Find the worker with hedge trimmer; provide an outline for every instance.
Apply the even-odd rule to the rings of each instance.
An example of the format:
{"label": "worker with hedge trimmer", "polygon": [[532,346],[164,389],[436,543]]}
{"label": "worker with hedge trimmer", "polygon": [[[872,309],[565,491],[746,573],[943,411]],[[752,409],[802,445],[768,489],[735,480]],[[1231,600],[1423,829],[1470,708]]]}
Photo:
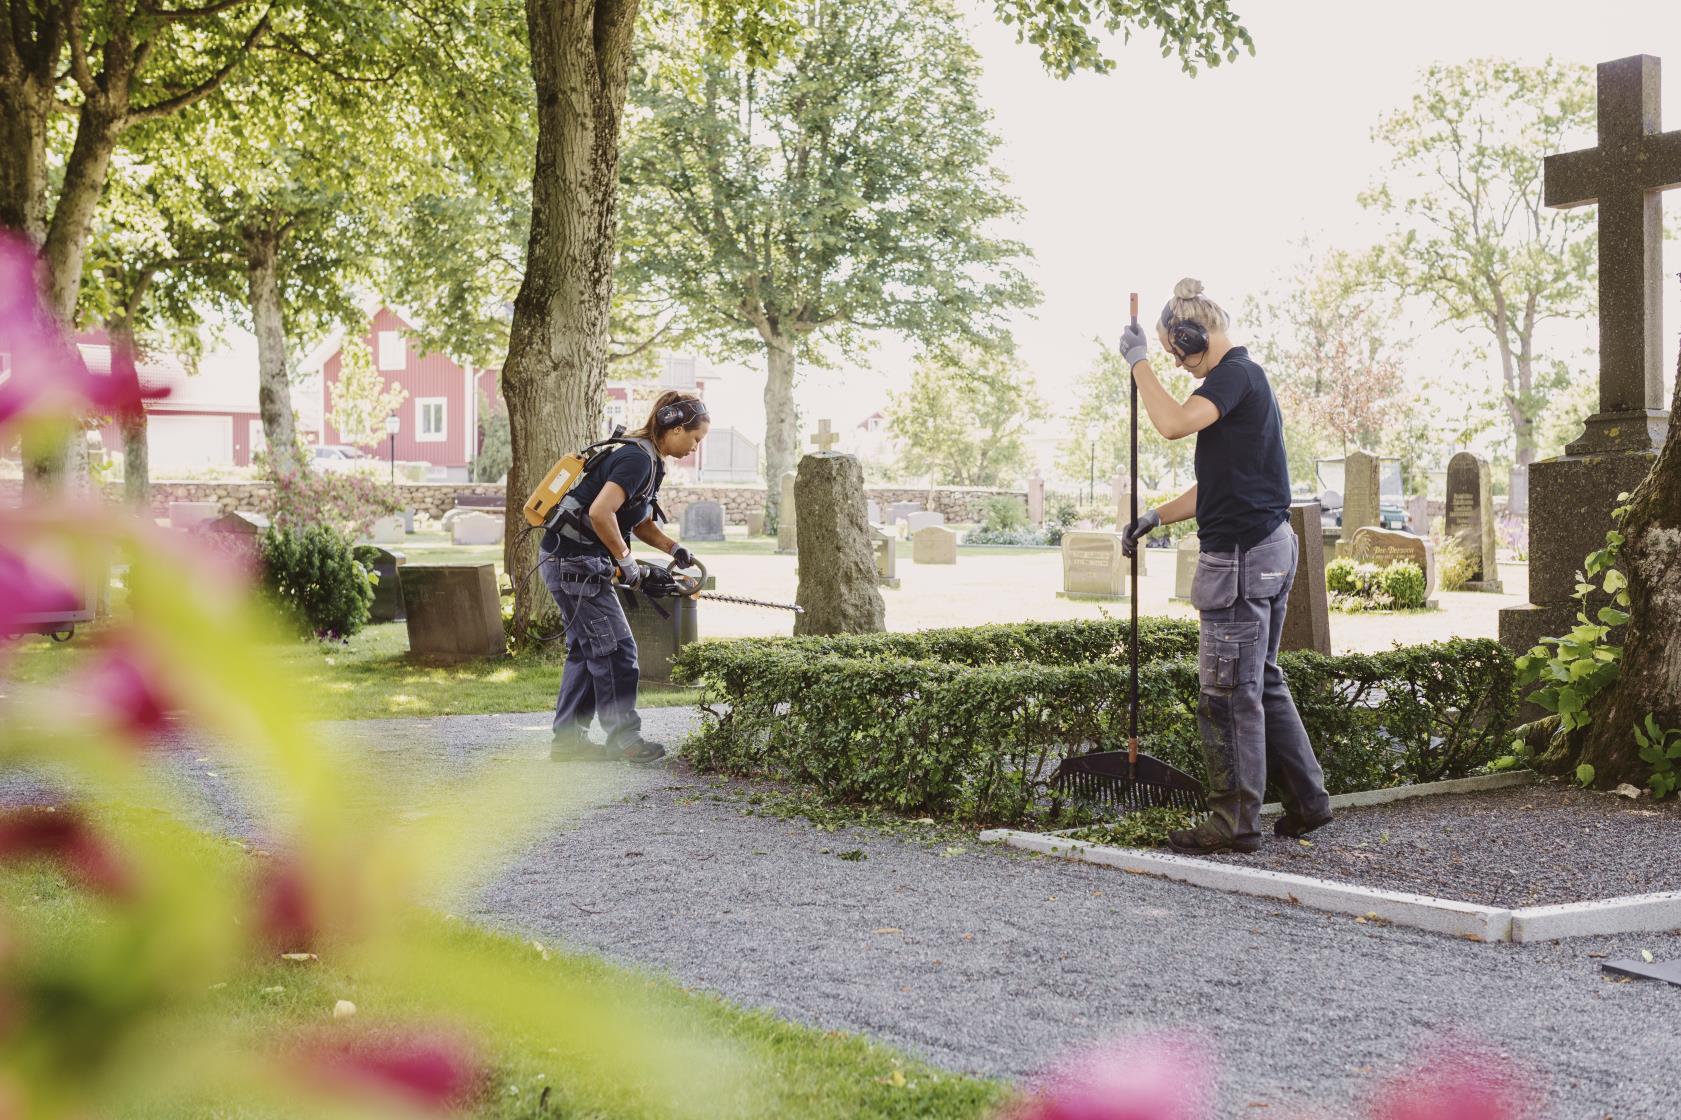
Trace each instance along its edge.
{"label": "worker with hedge trimmer", "polygon": [[658,528],[658,490],[665,473],[664,458],[680,459],[693,452],[708,433],[709,417],[706,405],[696,395],[669,390],[659,395],[643,427],[604,443],[612,446],[589,458],[587,466],[544,525],[539,566],[564,619],[568,652],[556,706],[552,755],[555,759],[600,757],[587,736],[591,721],[599,716],[607,738],[607,753],[641,765],[664,758],[666,747],[643,738],[636,704],[640,673],[637,647],[616,588],[637,588],[646,576],[625,538],[631,535],[672,556],[673,568],[693,567],[696,558]]}
{"label": "worker with hedge trimmer", "polygon": [[1299,837],[1330,822],[1332,815],[1322,773],[1277,660],[1288,595],[1295,576],[1299,548],[1289,522],[1290,488],[1280,410],[1262,367],[1228,336],[1229,317],[1195,279],[1182,279],[1164,308],[1155,331],[1162,346],[1199,384],[1183,404],[1167,393],[1147,360],[1148,338],[1135,319],[1122,335],[1122,349],[1152,425],[1168,440],[1196,435],[1195,484],[1183,494],[1135,518],[1124,531],[1123,547],[1130,556],[1154,527],[1196,517],[1201,548],[1190,599],[1200,614],[1198,719],[1208,775],[1207,796],[1210,818],[1196,827],[1170,833],[1170,847],[1183,853],[1253,852],[1260,846],[1259,814],[1269,773],[1279,785],[1285,812],[1274,825],[1275,835]]}

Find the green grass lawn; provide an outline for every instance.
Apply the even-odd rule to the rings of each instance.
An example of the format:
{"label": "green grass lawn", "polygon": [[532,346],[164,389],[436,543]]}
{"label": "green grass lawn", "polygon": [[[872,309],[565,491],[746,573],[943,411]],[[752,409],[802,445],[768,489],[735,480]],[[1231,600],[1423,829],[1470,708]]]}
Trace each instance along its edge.
{"label": "green grass lawn", "polygon": [[[303,640],[273,647],[275,662],[288,666],[311,687],[300,702],[311,707],[314,718],[342,720],[463,715],[552,710],[558,690],[563,660],[557,656],[522,656],[445,665],[418,664],[408,660],[406,626],[401,622],[370,625],[345,643],[323,643]],[[76,639],[61,645],[39,637],[22,638],[9,673],[24,681],[45,681],[65,672],[88,650],[90,633],[79,628]],[[644,688],[639,695],[639,707],[679,706],[693,701],[694,693],[681,688]]]}
{"label": "green grass lawn", "polygon": [[[949,1074],[856,1035],[811,1029],[680,987],[668,979],[435,916],[423,916],[419,928],[440,968],[422,971],[335,964],[335,951],[323,947],[320,961],[246,960],[199,988],[191,1007],[158,1032],[211,1032],[216,1042],[260,1052],[295,1031],[371,1029],[410,1023],[461,1022],[490,1075],[467,1114],[487,1118],[587,1117],[596,1120],[657,1119],[672,1115],[673,1099],[689,1106],[681,1114],[755,1118],[980,1118],[991,1114],[1010,1093],[1002,1083]],[[46,868],[27,868],[0,873],[0,904],[26,934],[16,951],[24,967],[43,954],[53,974],[74,975],[97,949],[108,910]],[[168,840],[181,863],[200,867],[207,881],[227,884],[243,874],[246,857],[230,844],[159,822],[146,826],[154,842]],[[117,1090],[125,1116],[254,1117],[273,1113],[252,1102],[213,1099],[219,1092],[203,1084],[190,1102],[164,1103]],[[159,1039],[147,1078],[167,1075],[171,1063],[189,1068],[195,1056]],[[634,1061],[606,1069],[588,1050],[623,1045],[635,1048]],[[57,1016],[59,1030],[96,1031],[103,1012],[89,1007],[82,1021]],[[634,1083],[623,1072],[651,1062],[664,1085]],[[342,1028],[328,1014],[341,998],[357,1005],[356,1019]],[[462,974],[498,978],[494,989],[457,990]],[[602,1034],[580,1049],[578,1035]]]}

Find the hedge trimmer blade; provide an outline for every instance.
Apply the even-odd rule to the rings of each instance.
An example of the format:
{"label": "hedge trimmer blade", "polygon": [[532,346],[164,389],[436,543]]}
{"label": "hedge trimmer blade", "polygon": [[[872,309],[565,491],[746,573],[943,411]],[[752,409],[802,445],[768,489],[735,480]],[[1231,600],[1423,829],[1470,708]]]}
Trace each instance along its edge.
{"label": "hedge trimmer blade", "polygon": [[797,614],[804,614],[804,608],[795,604],[788,604],[759,600],[745,597],[721,594],[710,592],[699,592],[691,597],[712,601],[732,603],[736,604],[791,611]]}

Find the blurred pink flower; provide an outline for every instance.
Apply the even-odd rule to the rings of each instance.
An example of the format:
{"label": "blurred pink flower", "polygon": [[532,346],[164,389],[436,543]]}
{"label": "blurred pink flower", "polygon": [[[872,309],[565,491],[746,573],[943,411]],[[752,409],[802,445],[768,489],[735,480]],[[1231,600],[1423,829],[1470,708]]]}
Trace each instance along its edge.
{"label": "blurred pink flower", "polygon": [[1142,1037],[1107,1041],[1059,1063],[1031,1084],[1031,1097],[1008,1116],[1012,1120],[1204,1120],[1211,1116],[1211,1065],[1203,1049],[1191,1039],[1176,1036]]}
{"label": "blurred pink flower", "polygon": [[90,888],[114,895],[126,894],[131,885],[130,875],[117,856],[78,811],[35,806],[0,813],[0,863],[41,858],[55,862],[66,872]]}
{"label": "blurred pink flower", "polygon": [[303,952],[313,949],[319,935],[319,916],[314,897],[301,867],[289,858],[266,857],[261,866],[256,886],[258,927],[265,941],[277,952]]}
{"label": "blurred pink flower", "polygon": [[0,546],[0,635],[12,634],[22,630],[24,617],[31,614],[75,611],[80,608],[80,596],[69,586],[36,568],[15,552]]}
{"label": "blurred pink flower", "polygon": [[108,645],[98,653],[91,663],[77,673],[67,687],[72,694],[84,697],[118,728],[137,738],[148,739],[168,724],[168,701],[157,675],[146,665],[140,650],[129,642],[119,640]]}
{"label": "blurred pink flower", "polygon": [[1462,1041],[1433,1048],[1412,1070],[1388,1081],[1379,1089],[1369,1114],[1372,1120],[1520,1120],[1533,1115],[1539,1101],[1534,1078],[1525,1078],[1511,1060],[1475,1042]]}
{"label": "blurred pink flower", "polygon": [[132,353],[113,351],[109,374],[92,374],[69,338],[42,305],[37,280],[37,253],[26,238],[0,230],[0,426],[25,415],[78,416],[91,412],[121,415],[140,412],[144,401],[168,395],[166,388],[142,388]]}
{"label": "blurred pink flower", "polygon": [[348,1038],[325,1036],[306,1042],[296,1055],[305,1075],[330,1090],[371,1092],[425,1111],[446,1112],[468,1103],[485,1082],[486,1071],[469,1045],[457,1038],[440,1033],[369,1035]]}

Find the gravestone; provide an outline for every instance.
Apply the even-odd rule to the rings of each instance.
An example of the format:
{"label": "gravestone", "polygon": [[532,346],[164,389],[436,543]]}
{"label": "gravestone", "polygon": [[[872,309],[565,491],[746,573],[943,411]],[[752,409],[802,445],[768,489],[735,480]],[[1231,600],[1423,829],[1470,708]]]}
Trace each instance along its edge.
{"label": "gravestone", "polygon": [[912,537],[912,561],[918,564],[956,564],[958,533],[941,525],[928,525],[917,530]]}
{"label": "gravestone", "polygon": [[817,454],[831,454],[835,445],[840,441],[840,435],[832,430],[831,421],[824,419],[819,422],[818,431],[812,436],[810,442],[818,448]]}
{"label": "gravestone", "polygon": [[[672,660],[681,649],[699,638],[698,612],[700,603],[687,597],[660,600],[660,610],[656,610],[645,596],[622,589],[616,589],[637,647],[640,680],[650,683],[670,683]],[[716,577],[708,575],[702,585],[702,590],[716,589]],[[654,565],[670,564],[665,558],[649,558]]]}
{"label": "gravestone", "polygon": [[890,528],[895,527],[899,521],[907,519],[910,515],[923,511],[921,503],[911,502],[897,502],[889,504],[887,508],[887,518],[885,524]]}
{"label": "gravestone", "polygon": [[866,516],[868,521],[873,525],[881,524],[881,507],[877,501],[872,499],[867,501],[866,506]]}
{"label": "gravestone", "polygon": [[1281,649],[1299,649],[1312,650],[1328,655],[1332,652],[1329,631],[1329,605],[1325,577],[1326,560],[1323,551],[1322,509],[1316,500],[1291,504],[1290,522],[1298,542],[1298,566],[1286,606],[1286,614],[1281,633]]}
{"label": "gravestone", "polygon": [[898,589],[901,585],[901,581],[896,572],[898,545],[898,538],[883,529],[872,525],[869,530],[869,537],[874,550],[878,585],[892,589]]}
{"label": "gravestone", "polygon": [[487,562],[478,564],[434,565],[405,565],[398,569],[411,655],[427,659],[456,660],[503,656],[506,647],[494,564]]}
{"label": "gravestone", "polygon": [[1421,535],[1428,535],[1430,531],[1429,500],[1425,495],[1416,495],[1406,499],[1406,507],[1408,526],[1412,531]]}
{"label": "gravestone", "polygon": [[855,456],[827,453],[804,456],[798,468],[795,499],[802,512],[798,525],[799,579],[795,602],[805,611],[794,618],[795,635],[876,632],[885,630],[885,605],[877,585],[877,565],[869,537],[861,464]]}
{"label": "gravestone", "polygon": [[761,509],[747,513],[746,519],[747,536],[754,537],[764,536],[766,515]]}
{"label": "gravestone", "polygon": [[217,517],[220,510],[219,502],[171,502],[168,506],[168,518],[173,529],[190,530]]}
{"label": "gravestone", "polygon": [[1117,533],[1082,530],[1064,531],[1061,544],[1064,587],[1058,596],[1072,599],[1126,599],[1131,560],[1122,552],[1122,536]]}
{"label": "gravestone", "polygon": [[449,526],[453,545],[461,546],[481,546],[501,543],[505,523],[503,518],[476,511],[466,511],[455,517]]}
{"label": "gravestone", "polygon": [[684,508],[681,518],[681,533],[683,541],[721,541],[725,539],[723,506],[717,501],[703,500],[690,503]]}
{"label": "gravestone", "polygon": [[402,621],[406,618],[399,569],[406,564],[405,554],[370,544],[358,550],[360,559],[369,564],[377,579],[374,589],[374,599],[370,607],[370,620],[376,622]]}
{"label": "gravestone", "polygon": [[945,514],[929,511],[911,513],[906,519],[907,535],[914,540],[917,533],[926,528],[944,526],[946,522]]}
{"label": "gravestone", "polygon": [[1371,526],[1364,526],[1355,531],[1348,554],[1356,563],[1372,563],[1381,568],[1400,561],[1411,562],[1421,570],[1426,578],[1426,599],[1435,591],[1436,581],[1434,547],[1429,538],[1401,531],[1387,530]]}
{"label": "gravestone", "polygon": [[779,515],[777,552],[786,554],[796,552],[798,545],[797,501],[796,482],[797,476],[795,471],[788,471],[783,474],[780,481],[780,491],[781,497]]}
{"label": "gravestone", "polygon": [[1362,527],[1380,525],[1381,501],[1379,471],[1379,461],[1376,456],[1360,449],[1347,453],[1344,462],[1344,484],[1341,529],[1341,541],[1352,542],[1355,532]]}
{"label": "gravestone", "polygon": [[1597,75],[1598,148],[1551,155],[1544,160],[1543,202],[1551,208],[1597,203],[1599,311],[1599,396],[1597,412],[1587,419],[1582,437],[1565,447],[1565,455],[1529,466],[1529,604],[1500,612],[1500,641],[1515,653],[1529,650],[1541,636],[1569,632],[1579,607],[1574,599],[1575,574],[1587,554],[1602,546],[1618,492],[1633,491],[1650,470],[1671,422],[1663,396],[1666,340],[1662,328],[1663,271],[1661,190],[1681,185],[1681,132],[1661,132],[1660,62],[1655,56],[1639,55],[1599,64]]}
{"label": "gravestone", "polygon": [[1180,539],[1176,549],[1176,565],[1174,601],[1190,602],[1198,558],[1200,554],[1200,541],[1197,533],[1191,533]]}
{"label": "gravestone", "polygon": [[1501,593],[1502,585],[1498,577],[1495,529],[1489,463],[1470,452],[1461,452],[1450,459],[1448,466],[1444,534],[1451,539],[1456,539],[1471,557],[1473,565],[1471,578],[1463,585],[1463,590]]}
{"label": "gravestone", "polygon": [[1036,473],[1033,477],[1028,480],[1027,490],[1028,519],[1030,524],[1036,527],[1043,526],[1045,519],[1045,480]]}
{"label": "gravestone", "polygon": [[377,544],[403,543],[406,532],[406,524],[402,515],[395,514],[382,517],[374,521],[369,531],[368,540]]}
{"label": "gravestone", "polygon": [[220,552],[238,559],[241,563],[254,565],[260,560],[262,535],[270,526],[270,519],[264,514],[235,511],[201,523],[193,531],[206,535],[215,542],[215,548]]}

